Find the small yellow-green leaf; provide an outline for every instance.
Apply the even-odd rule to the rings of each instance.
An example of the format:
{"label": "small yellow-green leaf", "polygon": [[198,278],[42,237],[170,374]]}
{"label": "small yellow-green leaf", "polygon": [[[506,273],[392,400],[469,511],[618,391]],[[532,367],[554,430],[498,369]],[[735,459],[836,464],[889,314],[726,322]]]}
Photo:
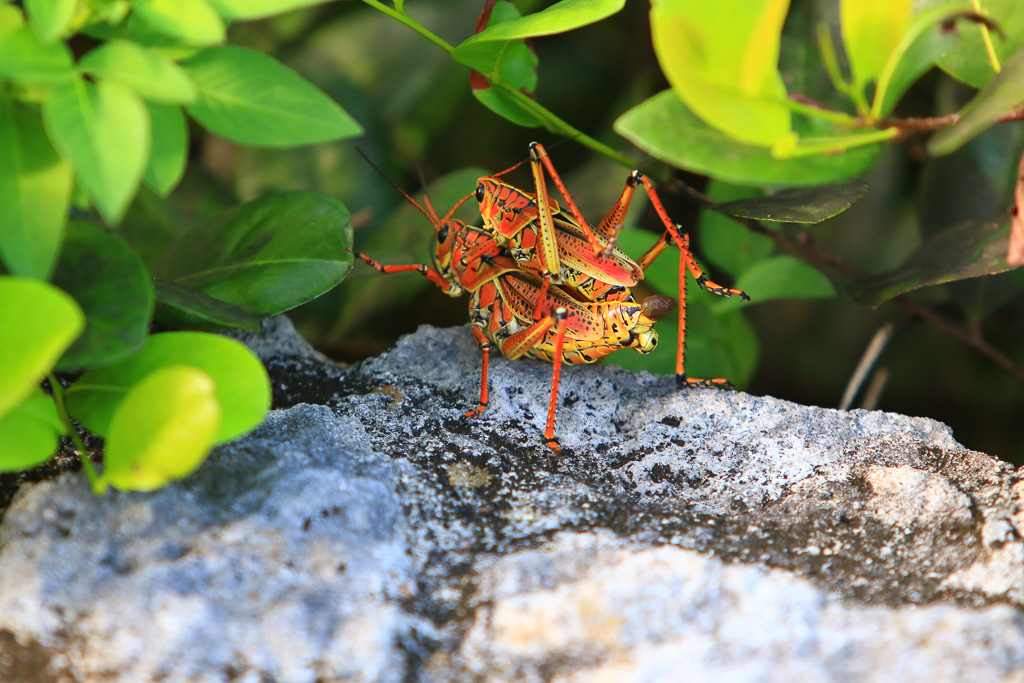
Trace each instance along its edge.
{"label": "small yellow-green leaf", "polygon": [[187,74],[175,63],[153,50],[125,40],[111,40],[91,51],[80,60],[79,67],[85,72],[98,77],[122,83],[133,89],[144,99],[158,103],[189,104],[195,101],[198,93]]}
{"label": "small yellow-green leaf", "polygon": [[215,385],[210,376],[195,367],[180,365],[161,368],[147,375],[129,390],[114,413],[106,441],[105,466],[100,485],[110,485],[123,490],[150,491],[187,476],[197,469],[213,446],[221,421],[222,407],[216,396]]}
{"label": "small yellow-green leaf", "polygon": [[25,0],[25,6],[32,27],[42,43],[47,44],[53,43],[65,33],[74,15],[77,0]]}
{"label": "small yellow-green leaf", "polygon": [[0,151],[0,185],[0,254],[0,258],[11,274],[46,280],[50,277],[61,249],[72,189],[71,166],[59,158],[45,131],[38,113],[21,107],[0,93]]}
{"label": "small yellow-green leaf", "polygon": [[243,20],[263,18],[273,16],[296,9],[322,4],[329,0],[209,0],[211,5],[225,18],[231,20]]}
{"label": "small yellow-green leaf", "polygon": [[109,434],[114,413],[126,392],[146,375],[158,369],[176,365],[187,365],[201,369],[214,379],[217,397],[224,409],[223,419],[215,436],[216,443],[229,441],[255,428],[269,409],[271,396],[268,376],[261,362],[240,342],[222,336],[198,332],[169,332],[151,335],[142,351],[122,361],[88,370],[67,392],[68,408],[72,415],[91,431],[102,436]]}
{"label": "small yellow-green leaf", "polygon": [[70,51],[63,42],[56,42],[50,45],[44,45],[29,26],[21,26],[20,28],[0,29],[0,78],[8,78],[20,82],[46,84],[65,82],[75,76]]}
{"label": "small yellow-green leaf", "polygon": [[186,119],[181,109],[177,106],[157,104],[151,102],[146,104],[152,124],[152,152],[143,177],[144,183],[161,197],[166,197],[179,182],[184,172],[187,160],[188,144],[188,131]]}
{"label": "small yellow-green leaf", "polygon": [[65,430],[59,418],[52,398],[43,393],[42,389],[36,388],[25,401],[0,418],[0,472],[18,471],[38,465],[51,457],[56,451],[58,435],[63,434]]}
{"label": "small yellow-green leaf", "polygon": [[792,130],[786,90],[778,69],[781,30],[789,0],[726,0],[710,3],[699,0],[658,0],[652,4],[651,16],[652,36],[659,63],[673,89],[692,111],[709,125],[744,143],[768,148]]}
{"label": "small yellow-green leaf", "polygon": [[106,81],[94,84],[80,79],[68,84],[52,88],[43,103],[43,118],[50,137],[63,158],[71,163],[79,183],[89,194],[104,218],[111,223],[119,222],[136,191],[150,153],[151,135],[149,118],[144,104],[134,92],[120,84]]}
{"label": "small yellow-green leaf", "polygon": [[846,53],[852,71],[855,87],[862,87],[869,82],[877,80],[890,56],[900,41],[911,15],[912,0],[841,0],[840,5],[841,32]]}
{"label": "small yellow-green leaf", "polygon": [[83,329],[84,317],[76,302],[62,291],[46,283],[20,277],[0,276],[0,372],[4,380],[0,383],[0,417],[25,400]]}
{"label": "small yellow-green leaf", "polygon": [[212,45],[225,42],[225,25],[220,16],[206,0],[135,0],[134,9],[151,27],[166,35],[192,45]]}

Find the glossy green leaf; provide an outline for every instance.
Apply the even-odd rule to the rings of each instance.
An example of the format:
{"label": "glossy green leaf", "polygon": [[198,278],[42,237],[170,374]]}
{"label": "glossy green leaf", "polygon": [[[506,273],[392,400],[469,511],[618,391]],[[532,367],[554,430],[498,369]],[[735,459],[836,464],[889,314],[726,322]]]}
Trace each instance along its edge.
{"label": "glossy green leaf", "polygon": [[692,113],[673,91],[664,91],[626,112],[615,123],[615,130],[644,151],[676,167],[737,184],[790,186],[815,185],[846,179],[859,174],[874,163],[879,153],[879,145],[857,148],[838,154],[788,159],[774,159],[769,150],[741,143],[710,127]]}
{"label": "glossy green leaf", "polygon": [[177,185],[183,176],[187,160],[188,146],[188,131],[186,119],[181,109],[177,106],[156,104],[149,102],[147,106],[152,128],[152,151],[143,176],[143,182],[161,197],[166,197]]}
{"label": "glossy green leaf", "polygon": [[221,423],[222,408],[216,396],[214,382],[209,375],[194,367],[178,365],[158,369],[147,375],[128,391],[112,417],[105,445],[104,470],[101,479],[101,491],[107,484],[123,490],[150,491],[187,476],[196,470],[206,457],[212,447]]}
{"label": "glossy green leaf", "polygon": [[15,406],[23,402],[47,373],[51,371],[56,361],[81,332],[85,323],[82,311],[71,297],[51,285],[31,279],[8,276],[0,276],[0,342],[0,367],[3,377],[0,387],[0,416],[6,414]]}
{"label": "glossy green leaf", "polygon": [[45,462],[56,452],[58,445],[58,436],[65,432],[59,418],[52,398],[43,393],[42,389],[36,388],[25,401],[0,418],[0,472],[9,472],[27,469]]}
{"label": "glossy green leaf", "polygon": [[[955,39],[953,45],[943,52],[936,61],[939,67],[954,77],[976,88],[982,88],[995,74],[983,41],[981,25],[961,21],[956,24],[955,30],[947,32]],[[989,31],[996,56],[1001,64],[1024,45],[1024,5],[1017,0],[984,0],[981,4],[988,18],[999,26],[1000,31]],[[915,4],[916,12],[924,11],[930,7],[944,4],[949,0],[917,0]],[[971,2],[964,0],[964,8],[971,8]]]}
{"label": "glossy green leaf", "polygon": [[868,83],[877,80],[890,56],[900,41],[911,16],[912,0],[839,0],[840,22],[843,45],[853,76],[855,87],[861,88]]}
{"label": "glossy green leaf", "polygon": [[30,24],[41,42],[48,45],[64,35],[68,28],[74,15],[77,0],[25,0],[24,5],[29,17]]}
{"label": "glossy green leaf", "polygon": [[713,304],[712,309],[718,315],[751,305],[758,304],[777,299],[829,298],[835,295],[835,289],[830,280],[821,272],[793,256],[782,255],[764,259],[754,264],[736,280],[735,287],[744,290],[751,298],[751,302],[744,302],[738,297],[723,298]]}
{"label": "glossy green leaf", "polygon": [[154,282],[159,305],[154,318],[166,327],[185,329],[217,329],[238,327],[254,332],[260,331],[260,318],[249,314],[239,307],[220,301],[200,292],[172,282],[158,280]]}
{"label": "glossy green leaf", "polygon": [[212,45],[225,42],[225,25],[220,16],[206,0],[134,0],[133,7],[135,12],[154,29],[170,37],[192,45]]}
{"label": "glossy green leaf", "polygon": [[0,77],[24,83],[43,84],[63,83],[73,78],[75,73],[70,52],[62,41],[45,46],[29,26],[24,26],[0,34]]}
{"label": "glossy green leaf", "polygon": [[1009,238],[1009,221],[1003,216],[996,220],[972,220],[946,229],[929,238],[905,263],[895,270],[861,279],[851,286],[851,293],[858,302],[872,307],[916,288],[1004,272],[1012,268],[1005,260]]}
{"label": "glossy green leaf", "polygon": [[66,393],[69,412],[91,431],[102,436],[108,435],[115,411],[129,389],[153,371],[170,366],[186,365],[195,367],[209,375],[213,380],[217,399],[224,409],[222,421],[215,438],[215,443],[222,443],[238,437],[256,427],[270,407],[270,390],[269,379],[261,362],[240,342],[218,335],[200,332],[168,332],[151,335],[142,351],[122,361],[87,371]]}
{"label": "glossy green leaf", "polygon": [[90,83],[77,78],[73,83],[52,88],[43,103],[43,118],[50,137],[63,158],[71,162],[78,183],[86,190],[104,218],[111,223],[119,222],[136,191],[149,155],[151,139],[149,116],[143,103],[134,92],[122,85],[110,82]]}
{"label": "glossy green leaf", "polygon": [[544,121],[535,114],[527,109],[507,93],[496,87],[492,87],[485,89],[473,91],[474,97],[489,109],[506,119],[518,125],[525,127],[537,127],[543,125]]}
{"label": "glossy green leaf", "polygon": [[475,43],[498,41],[507,41],[560,33],[572,30],[599,21],[620,11],[625,4],[625,0],[563,0],[541,11],[513,20],[490,26],[483,31],[472,36],[457,47],[453,56],[460,61],[458,52]]}
{"label": "glossy green leaf", "polygon": [[903,29],[903,34],[886,61],[879,77],[871,112],[873,118],[878,119],[894,106],[905,89],[929,68],[933,60],[939,57],[944,49],[952,45],[952,38],[943,36],[946,22],[966,11],[960,1],[953,1],[914,15]]}
{"label": "glossy green leaf", "polygon": [[264,18],[276,15],[296,9],[324,4],[330,0],[209,0],[210,4],[227,20],[244,20]]}
{"label": "glossy green leaf", "polygon": [[198,102],[188,107],[189,114],[210,131],[234,141],[249,145],[273,147],[293,146],[346,138],[360,135],[363,129],[335,102],[305,79],[270,56],[246,48],[226,46],[204,50],[181,64],[198,88],[200,94]]}
{"label": "glossy green leaf", "polygon": [[651,23],[654,46],[660,65],[674,91],[701,120],[735,140],[762,147],[769,147],[791,131],[791,116],[787,103],[787,92],[778,69],[781,31],[789,0],[720,0],[716,2],[701,0],[657,0],[652,2]]}
{"label": "glossy green leaf", "polygon": [[80,60],[79,67],[85,72],[97,77],[119,82],[131,88],[146,100],[159,103],[188,104],[196,101],[197,91],[186,73],[177,65],[152,49],[124,40],[111,40],[91,51]]}
{"label": "glossy green leaf", "polygon": [[921,30],[912,41],[905,46],[905,51],[890,56],[890,60],[895,60],[889,71],[883,71],[887,77],[882,92],[876,91],[876,97],[873,106],[879,117],[890,114],[906,91],[935,65],[936,60],[956,47],[957,37],[955,33],[946,29],[940,22],[954,11],[943,11],[936,15],[926,16],[922,22],[920,15],[915,16],[908,31],[915,32],[919,21]]}
{"label": "glossy green leaf", "polygon": [[[722,269],[733,279],[746,271],[754,264],[767,257],[774,250],[774,243],[768,236],[756,233],[728,216],[709,209],[701,212],[697,229],[701,254],[715,270]],[[727,184],[720,181],[712,181],[706,191],[712,199],[724,203],[753,198],[763,194],[759,190]],[[711,279],[722,284],[726,284],[717,272],[711,272]]]}
{"label": "glossy green leaf", "polygon": [[348,210],[337,200],[318,192],[296,191],[254,200],[223,214],[187,233],[169,250],[155,275],[203,292],[212,297],[238,306],[251,314],[263,317],[275,315],[317,297],[335,286],[349,271],[353,262],[351,226]]}
{"label": "glossy green leaf", "polygon": [[[471,84],[474,97],[495,113],[521,126],[532,127],[543,125],[544,121],[513,96],[512,90],[531,95],[536,91],[538,59],[532,47],[523,39],[506,41],[477,41],[456,49],[452,56],[457,60],[473,68],[476,72],[471,77]],[[520,20],[520,13],[510,2],[500,2],[495,5],[489,20],[489,27],[493,28],[504,22]]]}
{"label": "glossy green leaf", "polygon": [[936,133],[929,142],[927,148],[929,153],[935,156],[940,156],[951,153],[980,133],[991,126],[1002,117],[1024,102],[1024,48],[1020,48],[1003,66],[1002,71],[987,84],[961,111],[961,117],[957,123]]}
{"label": "glossy green leaf", "polygon": [[12,274],[47,280],[55,265],[61,246],[72,186],[71,167],[60,159],[54,150],[38,115],[22,109],[0,92],[0,148],[7,151],[0,155],[0,225],[0,258]]}
{"label": "glossy green leaf", "polygon": [[[139,13],[134,12],[128,16],[123,29],[123,36],[130,41],[151,49],[176,63],[188,58],[205,49],[204,45],[185,41],[167,34],[159,30],[146,21]],[[122,37],[120,30],[116,37]]]}
{"label": "glossy green leaf", "polygon": [[120,359],[140,349],[145,342],[154,305],[153,287],[148,273],[138,256],[120,236],[94,224],[72,221],[68,227],[67,236],[53,282],[75,299],[87,316],[85,330],[58,362],[58,370],[67,371]]}
{"label": "glossy green leaf", "polygon": [[806,188],[786,189],[764,196],[725,202],[711,208],[716,211],[739,217],[774,222],[797,223],[818,223],[841,213],[864,196],[868,188],[867,182],[859,180],[852,180],[837,184]]}

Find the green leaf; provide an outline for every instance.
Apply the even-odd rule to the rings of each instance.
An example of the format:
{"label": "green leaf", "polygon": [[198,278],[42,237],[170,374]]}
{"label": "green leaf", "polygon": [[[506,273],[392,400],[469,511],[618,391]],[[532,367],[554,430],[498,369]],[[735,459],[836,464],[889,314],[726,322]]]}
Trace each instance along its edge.
{"label": "green leaf", "polygon": [[168,36],[192,45],[212,45],[225,42],[225,26],[222,19],[206,0],[133,0],[134,11],[154,29]]}
{"label": "green leaf", "polygon": [[868,83],[877,80],[890,56],[902,38],[911,16],[912,0],[840,0],[839,6],[841,31],[843,44],[852,73],[855,87],[861,89]]}
{"label": "green leaf", "polygon": [[735,140],[760,147],[770,147],[791,131],[791,117],[787,102],[787,92],[778,69],[781,31],[789,0],[657,0],[652,3],[651,18],[652,38],[659,63],[674,91],[701,120]]}
{"label": "green leaf", "polygon": [[136,351],[145,343],[154,304],[154,291],[149,275],[138,256],[121,237],[99,226],[73,220],[68,227],[67,237],[53,282],[75,299],[87,316],[85,330],[58,362],[58,370],[67,371],[116,360]]}
{"label": "green leaf", "polygon": [[169,104],[189,104],[197,99],[197,91],[187,75],[179,66],[153,50],[125,40],[112,40],[87,53],[79,62],[79,67],[85,72],[101,78],[119,82],[133,89],[143,98],[153,102]]}
{"label": "green leaf", "polygon": [[126,394],[112,417],[105,445],[104,471],[100,480],[101,491],[108,484],[123,490],[150,491],[160,488],[172,481],[186,477],[197,469],[209,453],[221,423],[222,408],[216,396],[214,382],[209,375],[194,367],[179,365],[157,369],[142,379]]}
{"label": "green leaf", "polygon": [[1020,48],[1004,65],[1001,72],[996,76],[962,109],[959,121],[954,125],[939,131],[932,137],[927,146],[930,155],[939,156],[951,153],[991,126],[1002,117],[1024,102],[1024,48]]}
{"label": "green leaf", "polygon": [[349,271],[353,262],[351,226],[348,210],[337,200],[318,192],[296,191],[257,199],[224,213],[186,233],[169,251],[155,274],[160,277],[203,292],[212,297],[238,306],[251,314],[263,317],[275,315],[317,297],[335,286]]}
{"label": "green leaf", "polygon": [[162,280],[155,280],[156,297],[160,304],[155,315],[157,321],[166,327],[200,329],[243,328],[253,332],[260,332],[260,318],[249,314],[239,307],[220,301],[198,291],[190,289],[179,284]]}
{"label": "green leaf", "polygon": [[506,119],[518,125],[525,127],[535,127],[542,126],[545,122],[532,112],[525,108],[510,95],[497,87],[492,87],[485,89],[473,90],[474,97],[489,109]]}
{"label": "green leaf", "polygon": [[925,17],[920,34],[916,33],[915,25],[919,20],[917,16],[911,22],[912,26],[908,30],[915,38],[905,46],[905,51],[892,55],[889,61],[893,63],[890,71],[884,70],[885,83],[880,83],[873,105],[878,116],[885,116],[892,112],[902,96],[913,84],[933,67],[938,59],[955,47],[957,40],[955,33],[946,29],[943,25],[935,23],[936,18],[947,18],[944,13],[938,17]]}
{"label": "green leaf", "polygon": [[0,276],[0,344],[0,367],[3,377],[0,387],[0,417],[27,398],[65,350],[82,331],[85,321],[81,310],[72,298],[53,286],[34,280],[8,276]]}
{"label": "green leaf", "polygon": [[[713,265],[724,270],[734,278],[745,272],[754,264],[766,258],[774,249],[774,242],[767,236],[756,233],[729,217],[711,210],[703,210],[698,221],[699,244],[703,255]],[[754,189],[731,185],[718,181],[711,181],[706,193],[714,200],[724,202],[736,201],[757,196],[762,193]],[[712,276],[713,280],[721,282],[717,277]]]}
{"label": "green leaf", "polygon": [[261,362],[240,342],[218,335],[199,332],[168,332],[151,335],[141,352],[114,364],[89,370],[66,392],[68,411],[89,430],[102,436],[108,436],[114,414],[128,390],[153,371],[171,366],[185,365],[195,367],[209,375],[213,379],[217,399],[223,408],[223,418],[215,438],[215,443],[223,443],[236,438],[256,427],[270,407],[270,390],[269,379]]}
{"label": "green leaf", "polygon": [[747,306],[757,304],[776,299],[786,299],[827,298],[835,295],[835,290],[830,280],[821,272],[793,256],[783,255],[762,260],[754,264],[745,272],[740,275],[735,286],[751,295],[751,302],[745,302],[737,297],[721,298],[713,304],[712,308],[717,316]]}
{"label": "green leaf", "polygon": [[65,431],[59,419],[53,399],[45,394],[37,387],[24,402],[16,406],[8,413],[0,418],[0,472],[9,472],[27,469],[43,463],[57,451],[58,437]]}
{"label": "green leaf", "polygon": [[722,203],[710,208],[716,211],[739,217],[774,222],[797,223],[818,223],[841,213],[864,196],[868,188],[867,182],[859,180],[851,180],[843,183],[807,188],[785,189],[766,196],[743,199]]}
{"label": "green leaf", "polygon": [[[936,60],[938,66],[952,76],[976,88],[982,88],[995,74],[983,42],[981,25],[959,22],[955,31],[948,32],[955,38],[955,43]],[[1001,33],[992,31],[990,33],[995,53],[1000,63],[1005,62],[1013,53],[1024,45],[1024,5],[1017,0],[983,0],[982,6],[987,17],[999,26]],[[915,5],[917,11],[921,12],[933,6],[945,4],[949,0],[916,0]],[[962,4],[967,8],[971,8],[971,3],[967,0]]]}
{"label": "green leaf", "polygon": [[123,28],[117,33],[115,37],[124,37],[130,41],[147,47],[175,62],[185,59],[194,55],[205,48],[201,45],[190,43],[168,35],[154,27],[139,14],[133,12],[128,18]]}
{"label": "green leaf", "polygon": [[45,46],[29,26],[23,26],[5,33],[0,33],[0,77],[23,83],[51,84],[68,82],[75,74],[70,51],[62,41]]}
{"label": "green leaf", "polygon": [[243,20],[264,18],[284,13],[295,9],[314,6],[328,2],[328,0],[209,0],[210,4],[227,20]]}
{"label": "green leaf", "polygon": [[151,139],[149,117],[144,105],[135,93],[123,86],[112,82],[89,83],[77,78],[73,83],[52,88],[43,103],[43,118],[51,139],[63,158],[71,163],[78,182],[89,194],[105,220],[111,223],[119,222],[136,191],[149,155]]}
{"label": "green leaf", "polygon": [[460,62],[459,53],[464,47],[478,43],[496,41],[507,41],[554,34],[565,32],[599,21],[620,11],[625,4],[625,0],[563,0],[541,11],[513,20],[490,26],[483,31],[470,37],[456,48],[453,57]]}
{"label": "green leaf", "polygon": [[12,274],[41,279],[49,279],[61,247],[72,186],[71,167],[60,159],[54,150],[38,116],[17,106],[0,91],[0,149],[8,151],[0,155],[0,234],[0,258]]}
{"label": "green leaf", "polygon": [[28,13],[30,24],[42,43],[49,45],[65,34],[74,16],[76,5],[76,0],[25,0],[25,8]]}
{"label": "green leaf", "polygon": [[893,271],[860,279],[851,286],[851,294],[860,304],[876,306],[885,301],[917,288],[1003,272],[1012,269],[1006,260],[1009,237],[1009,221],[1003,216],[996,220],[974,220],[965,222],[943,230],[931,237],[902,265]]}
{"label": "green leaf", "polygon": [[[522,104],[511,91],[517,91],[532,96],[536,89],[538,60],[535,51],[523,39],[504,41],[477,41],[455,49],[454,58],[480,72],[471,76],[471,85],[474,97],[494,112],[512,122],[525,127],[534,127],[544,125],[545,121]],[[512,21],[518,21],[520,17],[518,10],[509,2],[501,2],[495,5],[489,20],[490,28]]]}
{"label": "green leaf", "polygon": [[878,78],[878,83],[871,109],[872,119],[878,119],[895,105],[905,89],[931,66],[932,62],[941,55],[943,50],[953,44],[951,37],[943,37],[945,23],[954,17],[966,13],[961,2],[951,2],[914,15],[906,25],[903,34],[888,58]]}
{"label": "green leaf", "polygon": [[692,113],[673,91],[663,91],[626,112],[615,123],[615,130],[646,152],[676,167],[737,184],[760,185],[814,185],[846,179],[859,174],[875,162],[881,149],[878,144],[849,150],[840,154],[784,159],[773,159],[769,150],[741,143],[710,127]]}
{"label": "green leaf", "polygon": [[166,197],[177,185],[183,176],[187,160],[188,144],[188,132],[186,119],[181,109],[176,106],[155,104],[151,102],[146,104],[152,126],[152,151],[143,176],[143,182],[161,197]]}
{"label": "green leaf", "polygon": [[200,94],[198,102],[188,107],[189,114],[210,131],[229,139],[246,145],[280,147],[308,144],[357,136],[362,133],[362,128],[330,98],[296,73],[269,56],[256,51],[238,47],[227,46],[204,50],[181,64],[198,88]]}

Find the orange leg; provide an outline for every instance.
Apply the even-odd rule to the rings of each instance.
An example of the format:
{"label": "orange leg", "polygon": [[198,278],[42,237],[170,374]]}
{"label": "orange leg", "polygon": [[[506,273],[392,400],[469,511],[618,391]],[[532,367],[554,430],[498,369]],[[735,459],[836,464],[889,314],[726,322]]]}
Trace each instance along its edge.
{"label": "orange leg", "polygon": [[[687,312],[686,301],[687,281],[686,283],[687,264],[681,252],[679,264],[680,297],[678,303],[678,336],[676,370],[677,386],[682,387],[692,387],[697,386],[706,387],[721,386],[729,388],[735,388],[726,378],[705,379],[691,378],[686,376],[684,367],[685,359],[686,317]],[[688,235],[684,235],[683,240],[688,247]]]}
{"label": "orange leg", "polygon": [[553,362],[552,382],[546,426],[544,436],[550,449],[555,452],[561,451],[561,447],[554,435],[554,429],[560,380],[564,342],[566,333],[568,312],[564,307],[558,307],[555,312],[555,320],[557,324],[555,342],[555,350]]}
{"label": "orange leg", "polygon": [[432,282],[446,292],[451,290],[453,283],[447,281],[434,269],[424,264],[394,265],[383,265],[371,258],[365,254],[357,252],[355,256],[383,274],[390,274],[404,272],[417,272],[426,277]]}
{"label": "orange leg", "polygon": [[479,405],[477,409],[469,411],[465,413],[465,417],[473,417],[478,416],[484,412],[487,408],[489,399],[488,388],[488,376],[489,354],[491,348],[491,344],[482,331],[477,325],[472,326],[472,333],[477,342],[482,355],[481,385]]}
{"label": "orange leg", "polygon": [[[556,170],[545,149],[540,143],[534,142],[529,144],[531,163],[537,194],[537,205],[540,224],[539,235],[550,234],[553,243],[555,232],[548,199],[547,187],[544,176],[545,169],[566,203],[571,214],[583,232],[595,255],[605,251],[605,247],[597,240],[589,224],[583,217]],[[557,249],[551,253],[554,260],[557,264]],[[558,273],[557,269],[552,269],[552,275],[557,277]]]}

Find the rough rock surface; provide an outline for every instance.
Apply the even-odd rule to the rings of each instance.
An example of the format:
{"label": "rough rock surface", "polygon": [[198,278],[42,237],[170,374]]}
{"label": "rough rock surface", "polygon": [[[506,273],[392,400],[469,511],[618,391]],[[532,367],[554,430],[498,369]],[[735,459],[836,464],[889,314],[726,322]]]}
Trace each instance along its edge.
{"label": "rough rock surface", "polygon": [[0,681],[470,681],[1024,681],[1024,548],[1020,474],[1006,463],[960,446],[940,422],[879,412],[841,412],[713,389],[678,392],[672,380],[605,367],[569,367],[563,376],[558,431],[566,451],[553,456],[541,440],[550,365],[493,360],[490,409],[481,419],[463,418],[478,394],[478,354],[467,330],[423,328],[380,357],[348,369],[335,366],[305,347],[282,318],[248,341],[269,364],[277,409],[254,434],[218,450],[195,476],[154,494],[91,495],[80,472],[23,486],[0,524]]}

